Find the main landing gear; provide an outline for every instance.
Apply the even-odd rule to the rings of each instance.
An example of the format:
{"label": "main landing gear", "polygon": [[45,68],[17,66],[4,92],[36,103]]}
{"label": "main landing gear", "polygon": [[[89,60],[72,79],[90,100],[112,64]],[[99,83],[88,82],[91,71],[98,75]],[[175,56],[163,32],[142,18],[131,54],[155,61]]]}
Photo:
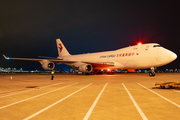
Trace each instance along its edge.
{"label": "main landing gear", "polygon": [[93,71],[89,73],[84,73],[87,75],[98,75],[96,74],[102,75],[103,73],[103,72],[99,70],[100,71],[96,70],[94,71],[93,69]]}
{"label": "main landing gear", "polygon": [[154,72],[155,68],[153,67],[149,68],[151,69],[149,72],[149,76],[152,77],[156,76],[155,75],[155,70]]}

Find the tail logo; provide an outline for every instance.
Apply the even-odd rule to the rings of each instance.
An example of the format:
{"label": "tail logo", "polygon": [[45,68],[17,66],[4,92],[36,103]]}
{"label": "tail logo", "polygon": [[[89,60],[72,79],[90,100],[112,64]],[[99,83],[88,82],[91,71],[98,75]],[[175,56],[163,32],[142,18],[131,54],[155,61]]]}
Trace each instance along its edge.
{"label": "tail logo", "polygon": [[60,48],[59,46],[60,53],[61,52],[63,48],[61,44],[59,44]]}

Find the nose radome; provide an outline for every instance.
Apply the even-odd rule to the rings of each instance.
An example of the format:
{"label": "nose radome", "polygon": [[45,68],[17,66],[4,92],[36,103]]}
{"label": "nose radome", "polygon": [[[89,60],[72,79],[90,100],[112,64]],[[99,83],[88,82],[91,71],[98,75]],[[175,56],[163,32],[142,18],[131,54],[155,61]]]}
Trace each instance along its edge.
{"label": "nose radome", "polygon": [[177,56],[176,54],[172,52],[171,55],[171,59],[174,60],[178,57]]}
{"label": "nose radome", "polygon": [[167,49],[159,49],[158,52],[158,56],[160,63],[164,65],[169,63],[173,61],[177,58],[177,55],[173,52]]}

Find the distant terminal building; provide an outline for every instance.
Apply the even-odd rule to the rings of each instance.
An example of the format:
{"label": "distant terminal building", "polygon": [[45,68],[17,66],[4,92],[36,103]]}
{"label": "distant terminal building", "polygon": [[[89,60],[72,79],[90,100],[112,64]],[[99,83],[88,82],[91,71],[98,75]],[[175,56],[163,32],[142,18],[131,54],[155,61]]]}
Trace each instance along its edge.
{"label": "distant terminal building", "polygon": [[7,68],[0,67],[0,72],[23,72],[23,69],[21,67],[20,69],[14,68],[9,68],[11,67]]}
{"label": "distant terminal building", "polygon": [[[47,73],[45,74],[51,73],[51,71],[45,70],[23,70],[21,67],[20,69],[14,68],[6,68],[0,67],[0,71],[1,75],[3,73]],[[75,74],[78,73],[78,74],[82,72],[78,71],[80,70],[70,69],[63,70],[59,68],[55,68],[54,71],[55,69],[55,73],[64,73],[68,74],[71,73]],[[180,69],[167,69],[163,70],[157,69],[154,71],[157,73],[179,73],[180,71]],[[117,73],[128,73],[129,71],[125,69],[117,69],[119,70],[115,70],[112,72]],[[146,69],[140,69],[135,71],[138,73],[147,73],[150,71]],[[101,73],[105,73],[109,71],[106,70],[101,70]]]}

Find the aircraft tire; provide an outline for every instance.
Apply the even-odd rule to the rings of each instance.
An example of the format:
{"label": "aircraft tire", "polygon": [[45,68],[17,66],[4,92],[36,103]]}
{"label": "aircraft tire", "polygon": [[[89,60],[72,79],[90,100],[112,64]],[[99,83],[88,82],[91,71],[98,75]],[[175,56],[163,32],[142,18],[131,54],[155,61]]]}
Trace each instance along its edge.
{"label": "aircraft tire", "polygon": [[160,86],[161,89],[165,89],[165,86]]}
{"label": "aircraft tire", "polygon": [[155,72],[149,72],[149,76],[152,77],[156,76],[155,75]]}
{"label": "aircraft tire", "polygon": [[89,73],[85,73],[85,75],[92,75]]}

